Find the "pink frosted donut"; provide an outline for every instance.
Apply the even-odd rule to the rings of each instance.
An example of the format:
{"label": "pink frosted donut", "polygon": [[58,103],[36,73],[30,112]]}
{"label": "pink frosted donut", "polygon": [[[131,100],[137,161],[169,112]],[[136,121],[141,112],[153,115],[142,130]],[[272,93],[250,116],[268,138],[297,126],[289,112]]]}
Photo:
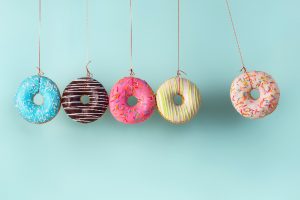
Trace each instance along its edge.
{"label": "pink frosted donut", "polygon": [[[152,115],[156,105],[155,96],[151,88],[145,81],[138,78],[132,77],[125,77],[116,83],[111,90],[110,95],[110,110],[115,119],[126,124],[133,124],[145,121]],[[128,100],[132,95],[137,99],[137,103],[133,106],[128,105]]]}
{"label": "pink frosted donut", "polygon": [[[280,92],[278,87],[274,79],[268,74],[264,72],[254,71],[252,72],[244,73],[237,77],[232,83],[230,93],[232,103],[236,110],[243,116],[247,118],[256,119],[261,118],[267,115],[272,113],[276,108],[278,104],[280,96]],[[258,90],[260,95],[258,99],[254,99],[251,95],[251,90]]]}

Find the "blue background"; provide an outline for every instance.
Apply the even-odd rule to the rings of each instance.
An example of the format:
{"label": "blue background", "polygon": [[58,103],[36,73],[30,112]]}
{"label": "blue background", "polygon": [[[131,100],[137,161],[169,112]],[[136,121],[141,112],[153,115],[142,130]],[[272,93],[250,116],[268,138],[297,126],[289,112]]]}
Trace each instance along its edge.
{"label": "blue background", "polygon": [[[0,200],[79,200],[83,199],[130,200],[259,200],[300,200],[300,167],[299,90],[300,16],[299,12],[300,2],[296,0],[273,0],[231,1],[233,13],[245,58],[249,70],[260,70],[270,73],[277,81],[282,93],[279,107],[272,115],[260,120],[248,120],[239,116],[232,106],[229,97],[230,82],[239,74],[240,63],[224,0],[198,0],[182,1],[182,65],[187,77],[198,85],[203,97],[203,104],[197,117],[188,124],[179,126],[168,123],[156,112],[153,117],[144,123],[131,126],[122,124],[114,120],[109,112],[94,124],[82,125],[69,119],[62,109],[54,120],[44,125],[29,124],[20,117],[13,105],[13,98],[20,82],[27,77],[36,73],[37,57],[37,1],[13,0],[0,0],[0,89]],[[135,0],[134,5],[134,63],[137,76],[147,81],[155,91],[163,81],[175,75],[177,62],[177,1],[165,0]],[[61,91],[74,79],[85,75],[85,2],[77,0],[52,0],[43,2],[42,55],[42,66],[45,74],[58,84]],[[118,79],[128,75],[129,59],[129,2],[125,0],[90,0],[92,74],[109,90]]]}

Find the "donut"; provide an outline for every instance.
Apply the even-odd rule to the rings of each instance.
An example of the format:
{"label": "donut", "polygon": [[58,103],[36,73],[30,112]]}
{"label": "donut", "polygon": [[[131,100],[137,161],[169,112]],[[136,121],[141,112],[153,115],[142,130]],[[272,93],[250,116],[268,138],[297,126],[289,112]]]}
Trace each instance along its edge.
{"label": "donut", "polygon": [[[108,105],[108,95],[103,85],[96,80],[90,77],[82,77],[84,78],[79,78],[71,82],[65,89],[62,96],[62,105],[65,111],[69,117],[77,122],[84,123],[90,123],[95,121],[103,115],[107,109]],[[82,97],[87,95],[90,101],[86,103],[82,102]]]}
{"label": "donut", "polygon": [[[128,124],[133,124],[142,122],[148,119],[153,113],[156,105],[155,100],[155,95],[152,90],[150,86],[143,80],[133,77],[125,77],[116,83],[111,90],[110,95],[110,110],[115,119],[123,123]],[[128,105],[128,100],[130,96],[134,96],[137,100],[137,104],[132,106]]]}
{"label": "donut", "polygon": [[[168,121],[175,124],[182,124],[187,122],[191,120],[197,113],[200,107],[201,103],[201,96],[199,91],[196,85],[190,81],[184,78],[175,77],[166,81],[161,85],[157,91],[156,98],[157,105],[159,113]],[[182,100],[182,104],[178,105],[174,102],[174,97],[177,95],[181,96]]]}
{"label": "donut", "polygon": [[[15,97],[16,107],[21,116],[26,120],[31,123],[40,124],[45,123],[51,120],[56,116],[60,109],[60,93],[58,88],[56,84],[50,79],[44,76],[35,75],[27,78],[21,83],[18,89]],[[43,98],[43,102],[41,105],[37,105],[34,101],[34,97],[39,93]]]}
{"label": "donut", "polygon": [[[251,72],[247,72],[242,74],[235,78],[231,85],[230,94],[231,100],[234,107],[237,111],[239,113],[244,117],[252,119],[256,119],[264,117],[272,113],[276,108],[278,104],[280,97],[280,91],[274,79],[268,74],[264,72],[256,71]],[[251,95],[251,90],[258,90],[260,95],[258,99],[254,99]]]}

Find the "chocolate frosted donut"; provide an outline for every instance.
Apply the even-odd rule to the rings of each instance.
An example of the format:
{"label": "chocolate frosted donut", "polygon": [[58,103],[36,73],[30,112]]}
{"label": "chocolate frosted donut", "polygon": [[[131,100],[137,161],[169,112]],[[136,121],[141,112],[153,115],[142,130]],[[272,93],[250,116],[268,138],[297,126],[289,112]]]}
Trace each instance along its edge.
{"label": "chocolate frosted donut", "polygon": [[[89,77],[84,77],[73,81],[66,87],[63,93],[62,98],[62,105],[65,111],[69,117],[78,122],[83,123],[89,123],[95,121],[102,116],[105,112],[109,104],[107,92],[101,83],[94,79]],[[83,96],[87,96],[89,98],[89,102],[85,103],[81,101]]]}

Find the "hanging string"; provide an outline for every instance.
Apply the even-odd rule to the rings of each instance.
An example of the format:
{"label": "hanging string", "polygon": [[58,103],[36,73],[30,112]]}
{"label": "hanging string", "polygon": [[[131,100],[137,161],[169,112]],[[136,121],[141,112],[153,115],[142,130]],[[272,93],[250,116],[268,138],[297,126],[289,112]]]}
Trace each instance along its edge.
{"label": "hanging string", "polygon": [[244,71],[245,73],[247,72],[247,68],[245,66],[243,56],[241,49],[240,43],[238,38],[237,33],[233,19],[230,7],[228,0],[226,0],[226,3],[228,12],[230,19],[230,20],[234,34],[238,49],[240,57],[241,63],[242,63],[242,67],[241,71]]}
{"label": "hanging string", "polygon": [[85,67],[86,69],[87,77],[91,77],[93,76],[89,69],[89,66],[91,62],[90,57],[90,36],[89,19],[89,0],[86,0],[86,57],[87,63]]}
{"label": "hanging string", "polygon": [[133,70],[133,21],[132,6],[132,0],[130,0],[130,71],[129,69],[130,73],[130,76],[134,76],[135,74]]}
{"label": "hanging string", "polygon": [[228,12],[230,19],[230,20],[234,34],[238,49],[239,53],[242,66],[241,71],[243,71],[247,76],[249,80],[251,86],[253,89],[253,86],[251,78],[248,72],[246,67],[245,66],[243,56],[241,49],[240,43],[238,38],[237,33],[233,19],[230,7],[229,2],[230,1],[226,0],[226,3]]}
{"label": "hanging string", "polygon": [[44,73],[42,72],[41,67],[41,31],[42,15],[41,4],[42,4],[41,0],[39,0],[39,8],[38,6],[39,11],[38,22],[39,23],[38,28],[38,68],[37,66],[38,74],[39,76],[43,76]]}
{"label": "hanging string", "polygon": [[177,75],[178,77],[181,76],[182,72],[183,74],[187,74],[182,70],[180,68],[180,0],[178,0],[178,17],[177,22],[178,20],[177,33],[178,36],[177,41],[178,46],[177,51],[178,49],[177,54],[177,66],[178,64],[177,69]]}
{"label": "hanging string", "polygon": [[177,76],[179,77],[181,75],[180,64],[180,0],[178,0],[178,16],[177,23],[178,21],[177,32],[178,33],[177,37],[178,35],[177,40],[177,46],[178,44],[177,48],[178,46],[177,51],[177,65],[178,63],[177,70]]}
{"label": "hanging string", "polygon": [[178,95],[180,92],[180,76],[183,74],[181,73],[186,74],[183,70],[180,69],[180,0],[178,0],[178,6],[177,15],[178,13],[177,20],[178,24],[177,29],[177,46],[178,44],[177,49],[177,70],[178,86]]}

